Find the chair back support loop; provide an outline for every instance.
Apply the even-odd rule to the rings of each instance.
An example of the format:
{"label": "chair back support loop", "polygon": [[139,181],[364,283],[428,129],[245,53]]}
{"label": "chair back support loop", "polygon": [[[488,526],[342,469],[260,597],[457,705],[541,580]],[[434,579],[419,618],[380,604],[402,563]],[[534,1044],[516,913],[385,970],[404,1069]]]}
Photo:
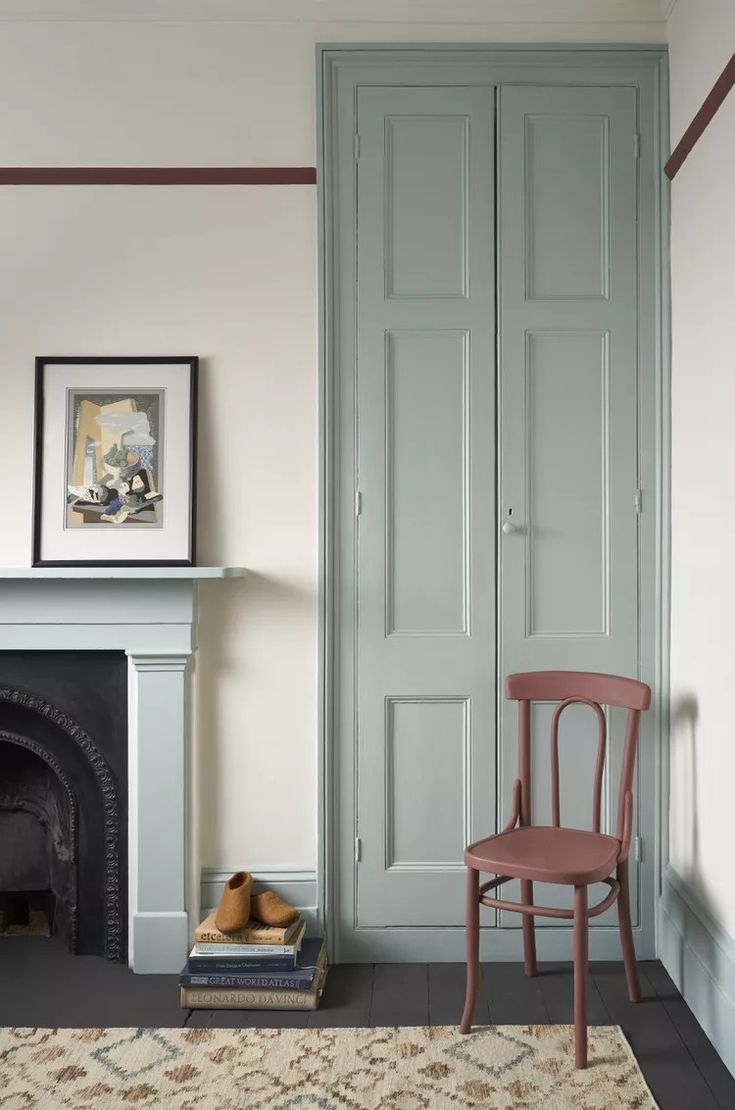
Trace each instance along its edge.
{"label": "chair back support loop", "polygon": [[598,745],[595,772],[592,817],[593,832],[600,833],[602,788],[606,748],[606,720],[604,712],[598,702],[585,697],[568,697],[558,704],[553,714],[551,728],[551,764],[552,826],[560,827],[559,771],[558,744],[559,718],[566,707],[573,704],[581,704],[589,706],[595,712],[598,722]]}
{"label": "chair back support loop", "polygon": [[510,674],[506,680],[506,697],[518,702],[518,777],[520,781],[520,811],[518,822],[521,826],[531,825],[531,705],[533,701],[557,703],[552,719],[551,734],[551,764],[552,824],[560,827],[558,739],[559,718],[567,705],[578,703],[588,705],[595,712],[598,722],[598,744],[593,799],[593,831],[600,833],[602,784],[607,742],[607,722],[602,706],[616,706],[628,710],[618,794],[616,837],[625,846],[630,840],[632,824],[632,789],[641,711],[650,707],[651,691],[649,686],[637,680],[625,677],[592,672],[556,671],[539,671]]}

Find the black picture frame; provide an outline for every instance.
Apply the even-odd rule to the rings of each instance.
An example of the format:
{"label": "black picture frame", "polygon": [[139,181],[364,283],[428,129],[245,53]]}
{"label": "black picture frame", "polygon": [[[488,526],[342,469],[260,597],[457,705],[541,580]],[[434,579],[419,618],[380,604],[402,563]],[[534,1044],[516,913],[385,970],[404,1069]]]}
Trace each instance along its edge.
{"label": "black picture frame", "polygon": [[[35,356],[34,438],[32,537],[32,567],[196,567],[196,526],[199,356],[51,356]],[[185,557],[178,559],[103,559],[79,560],[45,559],[41,557],[41,525],[43,510],[43,453],[45,409],[44,401],[45,367],[56,364],[75,365],[112,365],[129,366],[152,365],[186,365],[189,373],[189,468],[188,549]]]}

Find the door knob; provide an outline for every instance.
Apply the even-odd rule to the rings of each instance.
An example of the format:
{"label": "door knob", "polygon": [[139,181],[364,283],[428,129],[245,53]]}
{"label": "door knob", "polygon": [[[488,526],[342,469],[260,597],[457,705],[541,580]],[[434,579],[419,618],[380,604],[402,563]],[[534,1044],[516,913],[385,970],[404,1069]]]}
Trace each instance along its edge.
{"label": "door knob", "polygon": [[514,534],[519,530],[514,524],[507,520],[502,524],[502,532],[506,535]]}

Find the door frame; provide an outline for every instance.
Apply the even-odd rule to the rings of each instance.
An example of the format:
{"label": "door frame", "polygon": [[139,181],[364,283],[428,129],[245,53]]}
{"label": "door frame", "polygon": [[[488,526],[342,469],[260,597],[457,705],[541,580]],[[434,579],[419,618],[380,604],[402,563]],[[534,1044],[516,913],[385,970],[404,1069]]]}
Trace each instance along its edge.
{"label": "door frame", "polygon": [[[654,690],[652,710],[642,727],[641,744],[654,744],[653,782],[641,784],[654,795],[654,805],[645,809],[639,926],[635,931],[638,958],[653,958],[657,951],[657,908],[668,851],[668,771],[670,512],[670,340],[668,255],[669,184],[662,170],[668,154],[668,55],[666,46],[552,45],[317,45],[317,73],[319,301],[319,562],[317,891],[319,916],[333,962],[396,958],[397,930],[363,929],[340,935],[340,898],[354,899],[354,841],[344,831],[354,827],[355,804],[353,768],[340,766],[339,720],[355,721],[352,697],[341,697],[341,671],[354,671],[352,606],[344,603],[340,565],[354,565],[354,545],[342,542],[341,521],[346,512],[353,516],[353,489],[340,484],[345,446],[340,440],[340,358],[354,355],[354,305],[340,295],[342,275],[351,272],[355,239],[350,216],[355,207],[355,172],[340,174],[340,158],[353,142],[357,86],[365,84],[457,84],[457,66],[462,68],[461,84],[626,85],[637,89],[639,146],[638,171],[639,224],[638,295],[638,437],[640,485],[644,492],[639,534],[640,675]],[[568,928],[537,930],[537,941],[542,959],[568,959]],[[483,958],[518,959],[521,953],[520,929],[491,929],[493,950]],[[590,952],[592,959],[618,959],[617,928],[591,929]],[[404,959],[438,959],[450,929],[428,930],[421,952],[406,947]],[[457,959],[463,959],[463,939],[456,938]]]}

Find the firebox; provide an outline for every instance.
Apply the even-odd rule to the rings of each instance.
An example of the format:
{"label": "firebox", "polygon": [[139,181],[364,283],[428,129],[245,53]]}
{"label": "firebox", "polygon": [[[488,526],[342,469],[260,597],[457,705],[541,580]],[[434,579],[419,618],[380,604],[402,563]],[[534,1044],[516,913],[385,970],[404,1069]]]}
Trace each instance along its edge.
{"label": "firebox", "polygon": [[0,652],[0,944],[11,934],[24,931],[60,936],[72,953],[101,955],[115,961],[127,958],[127,660],[123,652],[22,652]]}

